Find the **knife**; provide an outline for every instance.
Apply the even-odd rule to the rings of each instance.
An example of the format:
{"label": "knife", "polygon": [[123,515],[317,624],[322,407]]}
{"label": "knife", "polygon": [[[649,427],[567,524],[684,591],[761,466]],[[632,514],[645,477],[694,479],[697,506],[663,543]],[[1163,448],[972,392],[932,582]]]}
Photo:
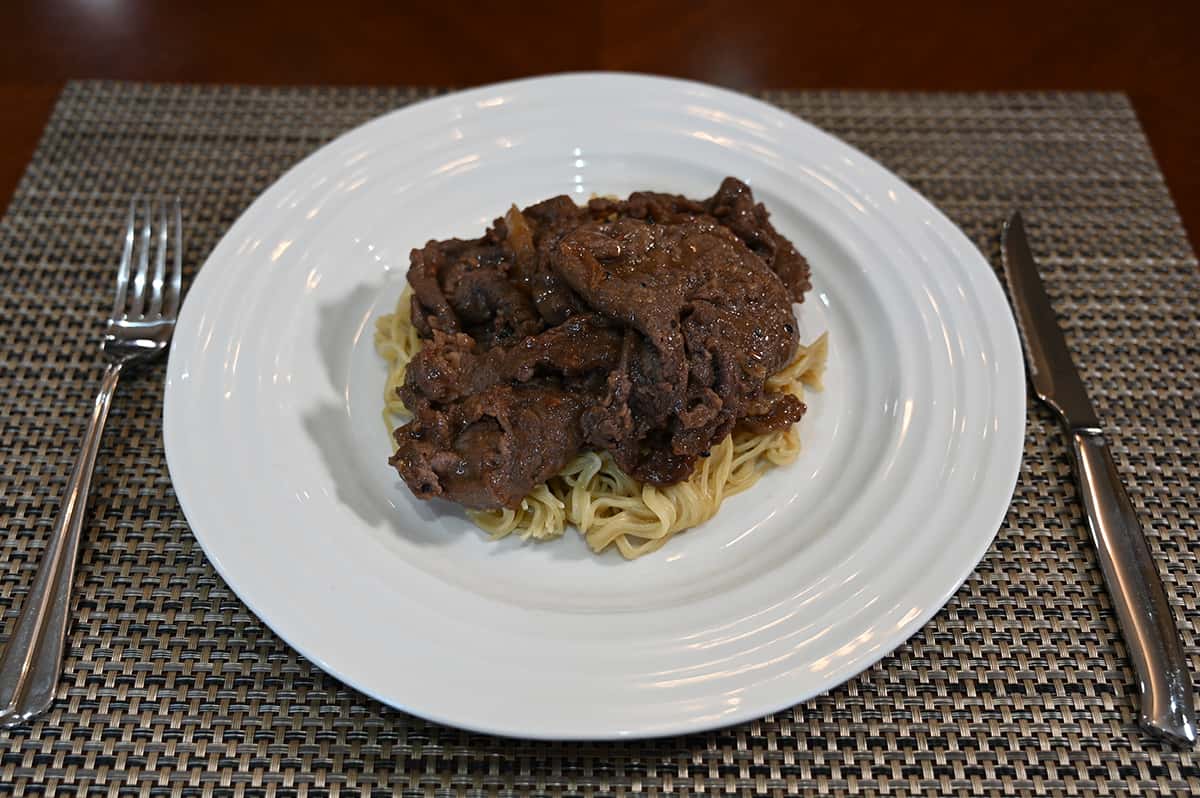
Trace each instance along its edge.
{"label": "knife", "polygon": [[1037,396],[1057,413],[1071,439],[1076,474],[1088,526],[1139,685],[1140,725],[1146,732],[1179,746],[1192,747],[1197,737],[1192,681],[1159,574],[1130,500],[1121,483],[1100,422],[1074,364],[1039,275],[1019,212],[1015,212],[1003,226],[1001,244],[1003,265],[1023,342],[1030,378]]}

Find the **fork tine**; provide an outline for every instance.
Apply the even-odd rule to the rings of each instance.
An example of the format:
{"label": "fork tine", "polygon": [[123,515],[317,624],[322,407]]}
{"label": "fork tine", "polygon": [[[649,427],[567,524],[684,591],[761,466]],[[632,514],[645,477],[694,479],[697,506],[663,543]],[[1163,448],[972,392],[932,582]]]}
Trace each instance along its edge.
{"label": "fork tine", "polygon": [[122,255],[118,271],[114,304],[110,318],[114,321],[124,316],[128,283],[131,269],[132,252],[136,227],[136,209],[137,199],[136,195],[130,202],[126,231]]}
{"label": "fork tine", "polygon": [[172,201],[174,236],[174,257],[170,276],[167,281],[166,286],[163,313],[163,317],[169,320],[174,320],[178,313],[181,292],[182,274],[182,261],[183,241],[180,198],[176,196]]}
{"label": "fork tine", "polygon": [[166,204],[160,196],[155,203],[157,207],[157,236],[158,240],[153,273],[150,283],[150,292],[149,301],[145,314],[146,319],[155,319],[159,317],[162,309],[163,292],[168,234],[167,215]]}
{"label": "fork tine", "polygon": [[145,198],[141,204],[145,215],[145,222],[142,228],[140,249],[138,255],[138,267],[133,283],[133,293],[129,312],[130,318],[135,319],[141,318],[145,307],[146,287],[149,269],[149,255],[151,243],[152,223],[152,213],[149,200]]}

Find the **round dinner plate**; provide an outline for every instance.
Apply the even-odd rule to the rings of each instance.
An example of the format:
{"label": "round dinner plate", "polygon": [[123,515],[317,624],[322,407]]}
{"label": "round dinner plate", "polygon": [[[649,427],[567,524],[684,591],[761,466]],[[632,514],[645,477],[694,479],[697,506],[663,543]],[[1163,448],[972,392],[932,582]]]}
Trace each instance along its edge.
{"label": "round dinner plate", "polygon": [[[836,686],[892,651],[941,608],[979,561],[1006,513],[1018,471],[1024,428],[1024,382],[1017,335],[1004,295],[988,263],[956,227],[902,181],[853,148],[777,108],[732,92],[689,82],[619,74],[577,74],[498,84],[419,103],[362,125],[309,156],[260,196],[222,239],[190,288],[171,347],[164,413],[166,456],[178,498],[199,543],[230,586],[279,635],[328,673],[388,704],[437,721],[505,735],[560,739],[666,735],[727,725],[782,709]],[[391,445],[381,415],[385,365],[373,350],[374,319],[391,311],[404,285],[409,251],[432,238],[475,237],[508,208],[563,193],[578,198],[648,189],[708,197],[727,174],[742,178],[812,265],[814,289],[796,310],[804,339],[830,332],[825,391],[811,394],[800,458],[727,501],[715,518],[636,562],[590,552],[574,530],[551,542],[491,541],[452,504],[416,501],[387,463]]]}

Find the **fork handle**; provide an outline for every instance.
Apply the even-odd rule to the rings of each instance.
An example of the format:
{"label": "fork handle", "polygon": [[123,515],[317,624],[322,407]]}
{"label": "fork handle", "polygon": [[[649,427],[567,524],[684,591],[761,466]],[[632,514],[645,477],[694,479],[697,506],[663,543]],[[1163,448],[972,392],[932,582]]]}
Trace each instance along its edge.
{"label": "fork handle", "polygon": [[1133,506],[1123,486],[1103,434],[1092,430],[1073,430],[1072,441],[1087,523],[1098,553],[1099,563],[1139,685],[1139,723],[1144,730],[1177,746],[1191,748],[1196,741],[1197,729],[1191,676],[1161,579]]}
{"label": "fork handle", "polygon": [[107,366],[84,438],[68,483],[60,514],[48,541],[35,579],[0,660],[0,726],[9,727],[19,725],[44,712],[53,702],[60,677],[71,606],[70,599],[89,488],[103,430],[122,369],[122,363],[112,363]]}

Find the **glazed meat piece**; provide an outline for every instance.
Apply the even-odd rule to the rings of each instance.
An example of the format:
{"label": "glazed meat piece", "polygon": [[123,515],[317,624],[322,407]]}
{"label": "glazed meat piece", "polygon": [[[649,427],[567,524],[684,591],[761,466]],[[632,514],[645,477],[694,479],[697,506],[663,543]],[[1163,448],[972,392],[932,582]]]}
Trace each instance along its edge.
{"label": "glazed meat piece", "polygon": [[[584,418],[584,439],[591,445],[611,451],[621,467],[637,479],[665,485],[688,477],[696,457],[727,435],[750,404],[793,406],[794,411],[782,415],[780,425],[798,420],[801,410],[794,396],[766,397],[762,388],[766,378],[786,365],[795,351],[798,337],[786,290],[776,275],[731,232],[702,215],[672,224],[658,224],[630,218],[584,224],[561,239],[551,267],[587,306],[637,332],[624,375],[619,375],[613,391],[627,396],[623,402],[613,394]],[[653,431],[654,445],[647,449],[642,442]],[[615,428],[626,433],[619,439],[611,434]]]}
{"label": "glazed meat piece", "polygon": [[623,216],[666,224],[674,223],[701,215],[709,215],[736,235],[779,276],[794,302],[803,302],[804,294],[811,288],[809,264],[788,240],[777,232],[769,220],[769,214],[761,203],[756,202],[748,186],[736,178],[726,177],[715,195],[702,203],[682,196],[651,192],[635,192],[625,202],[598,197],[588,204],[594,218],[612,218]]}
{"label": "glazed meat piece", "polygon": [[616,363],[620,353],[621,333],[597,314],[579,314],[558,326],[537,335],[524,338],[519,344],[507,347],[498,346],[482,351],[477,350],[475,340],[464,334],[450,335],[437,331],[408,368],[405,384],[401,388],[401,398],[409,409],[431,402],[446,403],[479,393],[496,384],[528,382],[538,376],[552,375],[570,380],[597,371],[609,371]]}
{"label": "glazed meat piece", "polygon": [[740,181],[730,177],[723,181],[718,191],[707,203],[707,211],[735,234],[776,273],[788,290],[793,302],[802,302],[804,295],[811,287],[811,270],[806,260],[788,239],[778,233],[770,222],[768,213],[762,204],[755,202],[749,187]]}
{"label": "glazed meat piece", "polygon": [[560,471],[579,449],[581,442],[578,420],[582,407],[582,398],[551,386],[529,385],[522,386],[497,385],[444,407],[426,405],[420,408],[413,421],[396,431],[398,449],[390,461],[415,494],[423,499],[442,495],[471,508],[514,507],[537,485]]}
{"label": "glazed meat piece", "polygon": [[702,202],[671,194],[638,191],[625,200],[594,199],[583,209],[565,195],[506,213],[480,239],[433,241],[412,253],[413,321],[425,344],[408,367],[400,396],[415,417],[396,431],[398,449],[391,462],[418,497],[440,496],[477,509],[510,508],[584,449],[609,450],[622,468],[641,481],[663,485],[688,478],[697,460],[740,423],[757,433],[783,428],[800,419],[805,407],[794,396],[765,392],[765,380],[791,361],[798,343],[791,303],[801,301],[809,285],[809,265],[774,227],[745,184],[728,177],[714,196]]}

